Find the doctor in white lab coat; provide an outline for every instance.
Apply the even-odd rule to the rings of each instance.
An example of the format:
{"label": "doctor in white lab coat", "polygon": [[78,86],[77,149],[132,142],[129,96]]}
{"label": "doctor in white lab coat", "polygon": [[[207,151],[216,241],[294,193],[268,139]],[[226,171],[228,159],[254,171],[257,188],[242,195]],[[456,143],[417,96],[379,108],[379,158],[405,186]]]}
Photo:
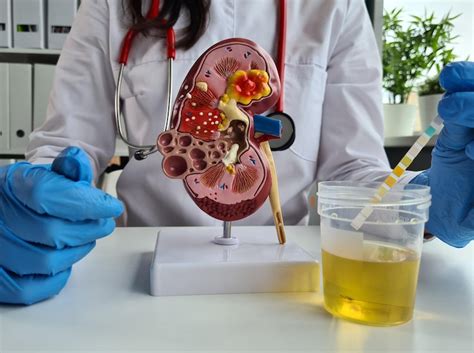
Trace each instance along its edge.
{"label": "doctor in white lab coat", "polygon": [[[119,69],[118,58],[123,38],[132,21],[140,28],[146,27],[138,14],[142,7],[145,14],[150,4],[148,0],[83,0],[75,22],[62,51],[57,67],[45,124],[31,135],[26,161],[0,168],[0,302],[30,304],[54,296],[65,286],[73,265],[91,251],[97,239],[110,234],[116,225],[114,219],[124,213],[122,223],[131,226],[195,226],[219,224],[196,206],[186,193],[181,182],[166,178],[161,169],[161,155],[155,154],[143,161],[130,159],[118,181],[117,192],[122,203],[92,186],[91,181],[103,173],[115,151],[114,92]],[[289,0],[285,91],[285,107],[296,123],[296,141],[290,149],[275,154],[285,224],[304,224],[308,221],[307,190],[315,180],[383,180],[390,172],[383,146],[381,71],[380,56],[363,0]],[[406,173],[401,182],[415,182],[431,186],[433,198],[428,229],[444,241],[454,246],[465,246],[474,236],[474,185],[474,107],[474,65],[462,63],[447,67],[441,78],[448,93],[439,106],[446,124],[434,153],[432,168],[418,175]],[[169,18],[177,17],[175,28],[178,40],[189,39],[176,52],[174,87],[178,87],[195,61],[211,45],[226,38],[241,37],[253,40],[276,58],[278,38],[278,2],[274,0],[212,0],[207,11],[208,0],[165,0],[161,11]],[[165,123],[167,61],[165,40],[155,35],[137,35],[125,73],[122,92],[123,110],[127,120],[129,139],[136,144],[153,144]],[[272,224],[270,206],[266,205],[239,224]]]}
{"label": "doctor in white lab coat", "polygon": [[[284,216],[287,224],[303,224],[307,219],[307,189],[316,180],[348,179],[353,180],[382,180],[390,171],[383,147],[381,80],[381,64],[371,24],[363,0],[330,1],[290,0],[288,4],[288,20],[285,95],[286,110],[295,120],[297,134],[295,143],[289,150],[274,153],[277,167]],[[114,153],[116,134],[113,112],[114,106],[114,92],[119,66],[117,61],[125,32],[123,8],[120,1],[87,0],[83,2],[72,31],[61,53],[52,90],[46,123],[32,134],[26,158],[33,162],[49,162],[62,150],[71,144],[82,147],[91,159],[96,177],[103,172]],[[162,155],[154,154],[144,161],[130,160],[118,181],[117,190],[119,197],[126,205],[125,225],[133,226],[190,225],[207,225],[220,223],[201,211],[188,196],[180,182],[166,178],[161,169]],[[147,38],[138,36],[134,42],[125,74],[122,92],[123,108],[128,124],[129,139],[136,144],[153,144],[165,123],[167,59],[164,41],[151,36]],[[178,89],[188,71],[201,54],[214,43],[230,37],[247,38],[257,43],[276,58],[278,38],[278,0],[212,0],[210,8],[208,28],[194,46],[187,50],[178,49],[175,62],[174,88]],[[257,212],[238,224],[269,224],[273,222],[271,210],[267,204]],[[188,22],[183,15],[174,27],[178,35]]]}

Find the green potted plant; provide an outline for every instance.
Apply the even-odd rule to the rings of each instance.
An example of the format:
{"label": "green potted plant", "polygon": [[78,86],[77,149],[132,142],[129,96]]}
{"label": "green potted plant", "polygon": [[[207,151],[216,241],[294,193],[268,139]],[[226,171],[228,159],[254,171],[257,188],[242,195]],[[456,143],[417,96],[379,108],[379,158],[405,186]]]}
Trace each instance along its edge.
{"label": "green potted plant", "polygon": [[437,114],[437,108],[438,104],[442,97],[444,93],[444,89],[440,86],[439,81],[439,72],[434,76],[429,78],[419,87],[418,92],[418,103],[419,107],[420,127],[423,132],[430,124],[432,120]]}
{"label": "green potted plant", "polygon": [[443,88],[439,85],[439,75],[443,67],[457,58],[453,51],[452,45],[457,37],[452,34],[454,27],[453,21],[461,15],[451,16],[449,13],[442,17],[440,21],[436,21],[433,13],[424,16],[424,18],[413,16],[413,23],[424,31],[424,45],[426,54],[430,57],[431,61],[425,76],[426,78],[422,84],[418,87],[419,105],[419,110],[421,129],[424,130],[428,127],[432,119],[436,116],[438,104],[444,92]]}
{"label": "green potted plant", "polygon": [[456,38],[451,36],[452,22],[457,16],[451,17],[448,13],[440,22],[436,22],[434,15],[425,13],[424,17],[414,16],[404,27],[402,19],[402,8],[384,12],[383,31],[383,85],[388,94],[388,104],[384,104],[385,136],[404,136],[413,134],[417,113],[416,105],[407,103],[409,96],[419,85],[420,80],[435,67],[439,67],[452,60],[452,50],[444,46]]}

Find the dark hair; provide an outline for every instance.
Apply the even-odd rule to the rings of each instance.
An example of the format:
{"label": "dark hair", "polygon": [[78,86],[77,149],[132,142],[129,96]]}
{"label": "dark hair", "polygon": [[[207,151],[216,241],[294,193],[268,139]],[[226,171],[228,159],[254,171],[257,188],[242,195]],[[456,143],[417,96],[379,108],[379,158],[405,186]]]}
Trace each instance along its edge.
{"label": "dark hair", "polygon": [[[174,26],[178,19],[182,10],[189,11],[189,24],[179,36],[177,41],[176,46],[188,49],[193,46],[204,33],[209,15],[210,0],[165,0],[160,10],[158,18],[151,20],[147,19],[145,14],[142,13],[142,2],[145,0],[122,0],[124,11],[130,18],[132,28],[145,35],[147,35],[152,31],[157,29],[162,36],[170,26]],[[165,24],[162,20],[166,20]]]}

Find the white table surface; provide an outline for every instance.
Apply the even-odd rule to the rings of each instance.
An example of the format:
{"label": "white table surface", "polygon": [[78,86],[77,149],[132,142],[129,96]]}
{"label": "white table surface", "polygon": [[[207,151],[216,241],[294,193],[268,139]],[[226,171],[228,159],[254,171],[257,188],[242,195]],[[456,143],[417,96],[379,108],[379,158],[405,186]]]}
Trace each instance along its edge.
{"label": "white table surface", "polygon": [[[363,326],[334,318],[324,311],[322,293],[284,294],[254,294],[176,297],[153,297],[149,295],[149,267],[158,228],[121,228],[109,237],[99,241],[95,250],[75,267],[69,283],[60,295],[50,300],[29,307],[0,305],[0,352],[141,352],[146,351],[197,352],[415,352],[470,353],[474,351],[473,272],[474,248],[473,244],[463,249],[455,249],[435,240],[424,245],[414,320],[401,326],[385,328]],[[288,238],[319,257],[319,227],[287,227]],[[234,227],[232,232],[237,233],[239,229]]]}

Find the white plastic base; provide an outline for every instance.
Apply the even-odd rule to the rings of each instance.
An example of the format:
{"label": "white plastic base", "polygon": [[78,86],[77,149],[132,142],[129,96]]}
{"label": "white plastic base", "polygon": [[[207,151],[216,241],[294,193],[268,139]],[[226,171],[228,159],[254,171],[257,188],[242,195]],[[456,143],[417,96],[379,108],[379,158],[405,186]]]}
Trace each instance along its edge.
{"label": "white plastic base", "polygon": [[289,243],[282,245],[277,243],[274,227],[232,227],[233,236],[239,239],[239,245],[219,245],[214,243],[216,236],[222,232],[222,228],[202,227],[190,227],[188,228],[173,228],[160,231],[157,237],[156,247],[150,273],[150,286],[152,295],[157,296],[252,293],[273,292],[311,292],[319,290],[319,264],[311,255],[295,244]]}

